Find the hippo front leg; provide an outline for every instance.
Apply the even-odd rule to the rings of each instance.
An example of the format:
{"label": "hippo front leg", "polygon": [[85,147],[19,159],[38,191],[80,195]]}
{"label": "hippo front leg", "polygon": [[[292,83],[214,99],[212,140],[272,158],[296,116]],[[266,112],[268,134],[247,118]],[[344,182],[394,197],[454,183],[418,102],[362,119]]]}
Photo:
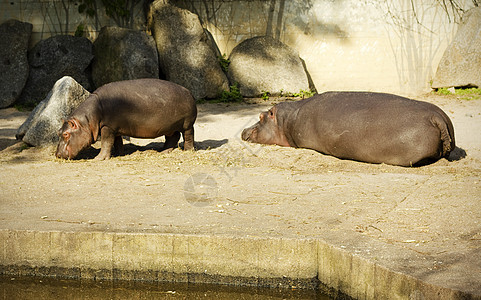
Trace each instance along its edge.
{"label": "hippo front leg", "polygon": [[117,140],[116,142],[116,137],[113,131],[109,128],[105,126],[101,128],[101,150],[99,154],[95,157],[95,160],[105,160],[110,159],[111,155],[113,149],[115,144],[119,142]]}

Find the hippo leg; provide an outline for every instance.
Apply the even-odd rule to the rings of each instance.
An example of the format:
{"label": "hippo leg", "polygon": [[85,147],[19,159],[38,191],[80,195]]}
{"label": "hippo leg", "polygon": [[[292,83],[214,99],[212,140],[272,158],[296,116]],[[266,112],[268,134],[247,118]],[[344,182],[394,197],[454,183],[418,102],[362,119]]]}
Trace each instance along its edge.
{"label": "hippo leg", "polygon": [[177,148],[178,142],[179,140],[181,135],[180,132],[176,131],[171,135],[166,135],[165,138],[166,140],[163,148],[161,152],[163,153],[167,153],[172,151],[176,146]]}
{"label": "hippo leg", "polygon": [[183,132],[184,146],[184,150],[192,150],[194,147],[194,130],[193,125],[192,127],[188,129]]}
{"label": "hippo leg", "polygon": [[101,128],[101,150],[99,154],[94,158],[97,160],[103,160],[110,159],[112,150],[114,146],[116,138],[116,137],[113,131],[109,128],[105,126]]}
{"label": "hippo leg", "polygon": [[114,151],[114,155],[118,156],[122,156],[124,154],[124,150],[122,136],[116,136],[114,142],[114,147],[113,145]]}

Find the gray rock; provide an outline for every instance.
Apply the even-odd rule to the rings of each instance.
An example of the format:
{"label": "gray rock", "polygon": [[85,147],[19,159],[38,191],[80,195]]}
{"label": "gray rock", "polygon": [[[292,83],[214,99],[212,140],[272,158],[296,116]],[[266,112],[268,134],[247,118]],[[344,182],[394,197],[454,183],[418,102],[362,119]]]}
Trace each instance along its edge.
{"label": "gray rock", "polygon": [[221,69],[219,62],[211,43],[199,20],[198,16],[186,10],[165,3],[165,0],[158,0],[152,4],[149,16],[149,26],[156,42],[159,57],[160,69],[165,75],[167,80],[172,81],[185,87],[190,90],[196,99],[207,98],[215,98],[224,90],[229,90],[229,86],[227,78]]}
{"label": "gray rock", "polygon": [[298,52],[272,37],[264,36],[262,37],[255,37],[244,41],[235,47],[232,51],[229,57],[230,63],[228,71],[228,76],[231,83],[238,83],[241,94],[246,97],[258,97],[264,92],[268,92],[272,95],[279,95],[281,92],[286,93],[297,93],[301,90],[309,90],[309,84],[307,75],[300,58]]}
{"label": "gray rock", "polygon": [[64,76],[70,76],[88,90],[91,90],[91,76],[88,68],[93,58],[93,47],[91,42],[87,38],[64,35],[58,35],[39,42],[34,47],[29,53],[30,74],[22,94],[17,102],[26,105],[36,104],[44,99],[56,81]]}
{"label": "gray rock", "polygon": [[107,83],[117,81],[144,78],[159,78],[159,68],[157,51],[154,39],[145,33],[140,31],[117,27],[103,27],[94,43],[94,60],[92,64],[92,78],[95,86],[99,87]]}
{"label": "gray rock", "polygon": [[453,41],[446,50],[439,64],[433,81],[432,88],[455,87],[463,87],[468,86],[477,87],[481,87],[481,7],[475,7],[466,12],[463,17],[463,23],[459,25],[456,35]]}
{"label": "gray rock", "polygon": [[46,99],[45,99],[39,103],[31,112],[26,120],[18,129],[15,136],[17,140],[22,140],[28,130],[31,126],[34,120],[36,120],[41,113],[44,109],[47,103]]}
{"label": "gray rock", "polygon": [[19,128],[16,135],[17,139],[21,139],[26,143],[33,146],[44,146],[58,143],[58,132],[62,125],[64,119],[68,117],[72,112],[76,108],[91,94],[86,90],[71,77],[65,76],[56,82],[54,86],[46,98],[37,105],[24,123]]}
{"label": "gray rock", "polygon": [[13,104],[20,95],[24,87],[28,77],[29,71],[27,51],[28,45],[32,30],[32,24],[22,22],[15,20],[10,20],[0,24],[0,108],[4,108]]}

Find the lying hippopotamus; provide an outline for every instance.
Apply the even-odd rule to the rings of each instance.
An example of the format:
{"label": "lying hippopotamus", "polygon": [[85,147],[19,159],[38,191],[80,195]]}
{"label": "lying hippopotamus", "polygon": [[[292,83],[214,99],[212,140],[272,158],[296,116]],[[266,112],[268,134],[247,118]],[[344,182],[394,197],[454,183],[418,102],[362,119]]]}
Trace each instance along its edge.
{"label": "lying hippopotamus", "polygon": [[402,166],[414,166],[426,164],[448,156],[455,147],[454,129],[449,117],[438,107],[430,103],[413,100],[391,94],[364,92],[326,92],[298,102],[279,103],[266,112],[260,113],[260,121],[251,127],[244,129],[242,133],[242,140],[258,143],[311,149],[340,158],[373,163],[383,163]]}
{"label": "lying hippopotamus", "polygon": [[164,146],[164,151],[169,151],[176,147],[182,133],[184,140],[184,150],[193,149],[194,143],[194,130],[193,125],[196,119],[197,111],[195,101],[190,91],[183,87],[174,83],[157,79],[138,79],[110,83],[103,86],[94,91],[64,122],[59,134],[60,138],[56,153],[57,158],[71,159],[76,157],[80,151],[88,147],[101,135],[101,152],[94,158],[102,160],[111,158],[112,149],[120,152],[122,148],[122,136],[127,136],[141,138],[154,138],[165,135],[166,139]]}

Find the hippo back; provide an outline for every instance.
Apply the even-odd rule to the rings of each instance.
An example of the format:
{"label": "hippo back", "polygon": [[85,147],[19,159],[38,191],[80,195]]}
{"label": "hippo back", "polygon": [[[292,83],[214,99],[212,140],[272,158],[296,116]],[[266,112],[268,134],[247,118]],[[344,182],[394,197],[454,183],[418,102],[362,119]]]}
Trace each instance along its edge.
{"label": "hippo back", "polygon": [[450,151],[455,147],[453,126],[447,115],[438,107],[430,103],[413,100],[395,95],[382,93],[358,92],[328,92],[309,98],[299,109],[294,119],[290,122],[287,131],[290,135],[289,139],[293,146],[312,149],[341,158],[351,159],[375,163],[385,163],[399,165],[412,165],[426,158],[438,159],[449,154],[442,150],[443,146],[439,125],[445,127]]}
{"label": "hippo back", "polygon": [[183,87],[174,83],[157,79],[138,79],[136,80],[114,82],[107,84],[97,89],[93,94],[97,94],[102,111],[102,115],[100,118],[103,125],[109,126],[120,135],[124,135],[145,138],[152,138],[177,131],[183,132],[184,128],[191,127],[195,120],[197,115],[197,111],[195,101],[190,91]]}

